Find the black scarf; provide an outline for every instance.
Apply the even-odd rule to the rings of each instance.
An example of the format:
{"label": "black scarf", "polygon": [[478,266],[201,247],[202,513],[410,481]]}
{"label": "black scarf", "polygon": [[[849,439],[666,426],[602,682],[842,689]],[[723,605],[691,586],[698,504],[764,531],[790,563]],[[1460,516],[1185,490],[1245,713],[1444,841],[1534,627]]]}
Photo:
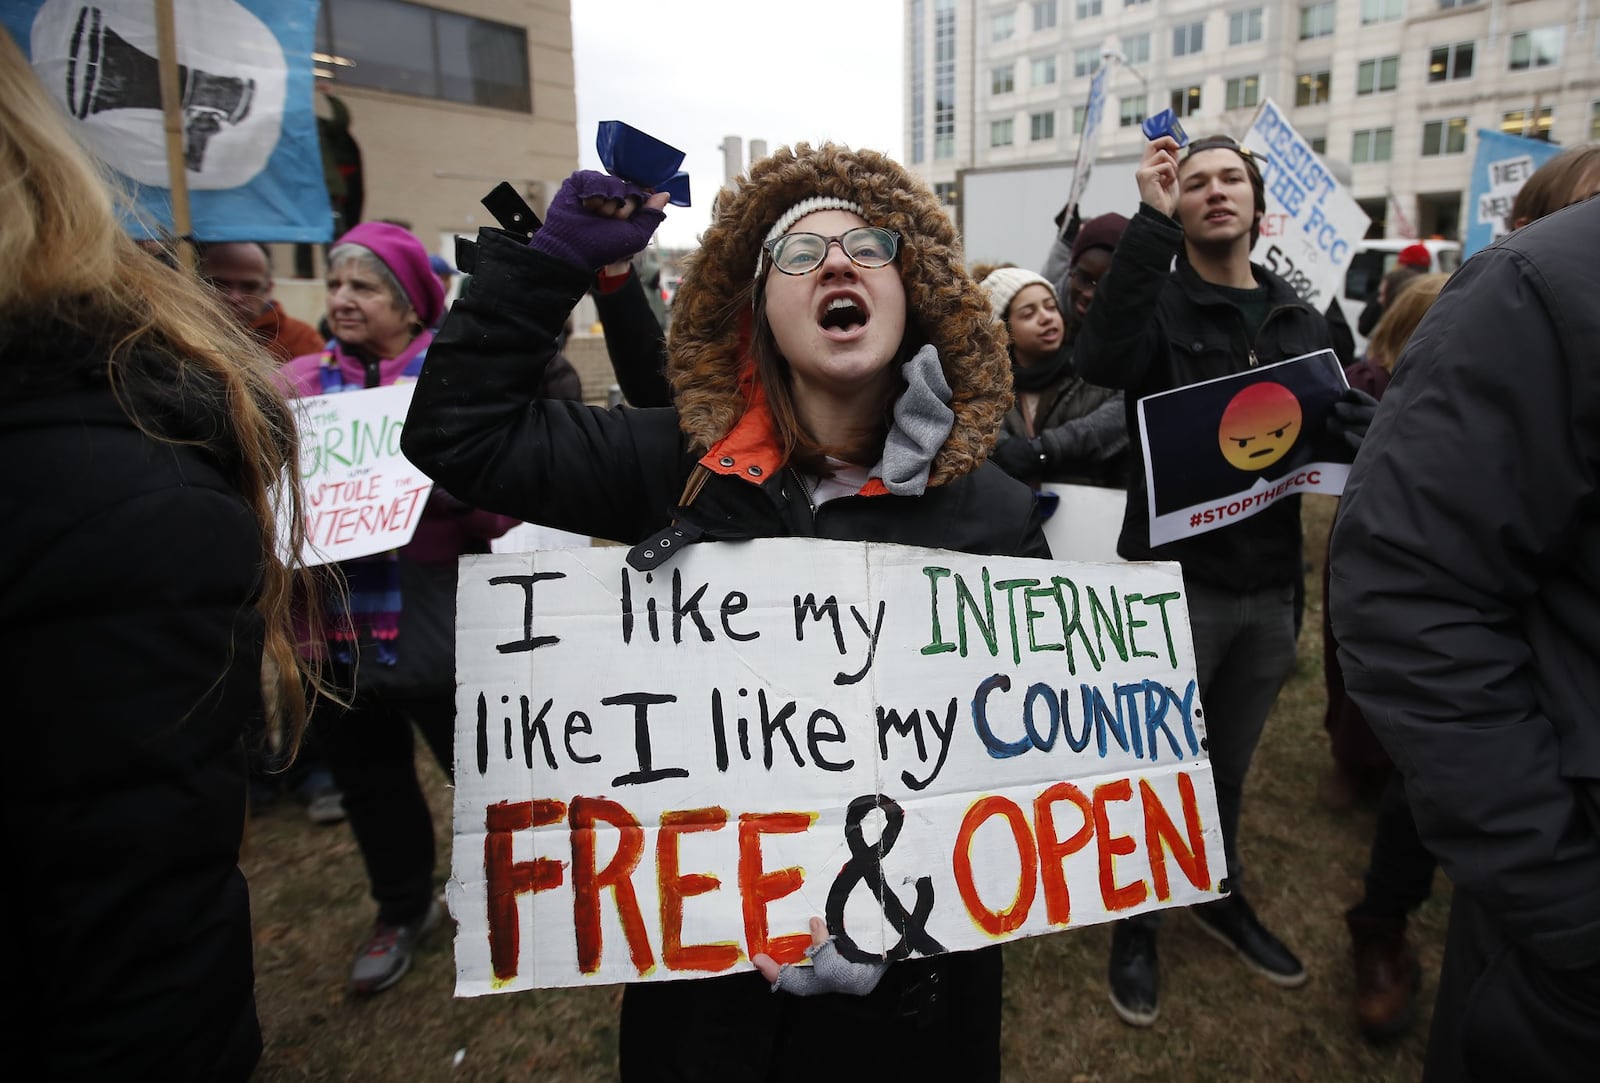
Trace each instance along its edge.
{"label": "black scarf", "polygon": [[1071,352],[1070,345],[1065,344],[1050,358],[1027,367],[1023,367],[1016,362],[1013,349],[1012,370],[1015,389],[1019,392],[1035,392],[1044,390],[1051,386],[1066,372],[1070,370]]}

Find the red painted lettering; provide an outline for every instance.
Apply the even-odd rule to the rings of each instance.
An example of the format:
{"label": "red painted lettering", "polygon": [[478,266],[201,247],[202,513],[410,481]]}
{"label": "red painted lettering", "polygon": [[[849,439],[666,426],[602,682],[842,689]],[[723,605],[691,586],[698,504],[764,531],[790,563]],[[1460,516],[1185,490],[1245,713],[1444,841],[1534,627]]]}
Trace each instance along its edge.
{"label": "red painted lettering", "polygon": [[1137,846],[1132,835],[1112,835],[1107,812],[1107,804],[1131,800],[1131,782],[1124,778],[1095,787],[1093,801],[1093,811],[1098,851],[1100,888],[1104,904],[1109,911],[1121,911],[1137,906],[1145,900],[1149,892],[1143,879],[1118,888],[1115,882],[1114,856],[1132,854]]}
{"label": "red painted lettering", "polygon": [[560,886],[563,878],[563,863],[549,858],[539,858],[526,862],[515,862],[512,854],[514,834],[535,827],[558,823],[566,813],[565,803],[556,800],[541,800],[496,803],[486,809],[484,854],[487,900],[487,926],[492,969],[496,980],[506,981],[517,975],[520,936],[516,899],[522,894],[547,890]]}
{"label": "red painted lettering", "polygon": [[[1077,786],[1063,781],[1051,786],[1037,796],[1034,803],[1034,815],[1047,920],[1052,924],[1065,925],[1070,923],[1070,897],[1064,870],[1064,860],[1087,845],[1094,832],[1094,811],[1090,801]],[[1062,801],[1068,801],[1077,806],[1082,818],[1081,826],[1069,839],[1059,839],[1054,816],[1054,805]]]}
{"label": "red painted lettering", "polygon": [[[1037,852],[1029,826],[1020,807],[1008,799],[997,795],[988,795],[973,803],[965,815],[956,838],[952,860],[953,873],[961,897],[973,921],[987,934],[997,936],[1014,931],[1025,922],[1037,890]],[[986,820],[997,815],[1003,817],[1010,828],[1018,853],[1020,866],[1018,887],[1010,906],[1000,911],[990,911],[977,892],[971,862],[971,844],[977,830]]]}
{"label": "red painted lettering", "polygon": [[728,813],[719,806],[700,809],[664,812],[661,817],[657,853],[657,873],[659,889],[663,961],[670,970],[715,972],[728,969],[739,960],[737,943],[729,942],[685,945],[681,942],[685,898],[716,891],[721,885],[720,879],[708,873],[680,873],[678,839],[685,833],[719,830],[727,823]]}
{"label": "red painted lettering", "polygon": [[767,872],[763,870],[761,840],[765,834],[796,834],[805,832],[815,820],[815,814],[806,812],[759,813],[740,814],[738,832],[738,876],[748,956],[765,953],[781,964],[799,960],[810,943],[809,932],[773,937],[769,933],[767,904],[795,892],[803,884],[803,869],[793,866]]}
{"label": "red painted lettering", "polygon": [[1196,887],[1206,891],[1212,887],[1193,782],[1186,773],[1179,772],[1177,778],[1187,842],[1181,836],[1157,795],[1147,782],[1141,779],[1139,785],[1144,814],[1146,841],[1156,896],[1164,902],[1170,898],[1167,864],[1168,849],[1186,877]]}
{"label": "red painted lettering", "polygon": [[[654,968],[654,959],[630,876],[642,856],[644,835],[636,819],[618,803],[603,798],[575,797],[570,806],[569,821],[573,857],[572,878],[575,935],[579,968],[584,973],[594,973],[599,967],[601,954],[600,891],[610,887],[636,971],[643,976]],[[596,871],[596,822],[615,828],[618,836],[615,854],[603,870]]]}

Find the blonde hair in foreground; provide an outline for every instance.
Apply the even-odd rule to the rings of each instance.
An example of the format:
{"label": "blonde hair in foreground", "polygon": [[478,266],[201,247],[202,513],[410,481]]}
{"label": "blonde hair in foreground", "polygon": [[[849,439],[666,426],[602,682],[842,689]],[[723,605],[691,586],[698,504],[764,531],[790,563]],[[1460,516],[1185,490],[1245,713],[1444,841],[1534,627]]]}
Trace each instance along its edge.
{"label": "blonde hair in foreground", "polygon": [[317,674],[299,655],[291,615],[295,583],[308,575],[298,558],[304,534],[299,486],[282,487],[289,507],[287,534],[279,528],[274,494],[284,473],[298,477],[298,443],[293,417],[276,383],[271,360],[254,339],[224,312],[204,285],[143,252],[124,231],[105,172],[73,136],[68,120],[42,87],[16,43],[0,29],[0,268],[0,324],[56,320],[112,343],[108,359],[111,386],[132,421],[154,439],[182,443],[133,413],[134,357],[143,369],[168,366],[162,376],[219,404],[225,412],[223,437],[237,446],[239,465],[234,483],[254,513],[264,552],[258,608],[265,622],[264,674],[268,674],[269,734],[292,754],[303,731],[307,705],[303,687],[322,688]]}
{"label": "blonde hair in foreground", "polygon": [[1446,272],[1417,276],[1406,284],[1397,298],[1393,299],[1376,327],[1368,344],[1367,358],[1392,372],[1406,345],[1427,311],[1437,299],[1450,277]]}

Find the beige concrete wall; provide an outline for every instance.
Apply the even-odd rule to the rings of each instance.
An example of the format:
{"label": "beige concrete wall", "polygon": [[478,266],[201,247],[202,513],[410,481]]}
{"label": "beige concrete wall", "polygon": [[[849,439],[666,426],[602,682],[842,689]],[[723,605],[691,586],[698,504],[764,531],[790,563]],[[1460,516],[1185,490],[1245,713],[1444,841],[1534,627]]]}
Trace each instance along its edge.
{"label": "beige concrete wall", "polygon": [[[327,87],[349,107],[352,133],[361,148],[365,183],[364,221],[389,218],[407,221],[431,251],[454,256],[447,238],[454,233],[472,234],[490,219],[478,201],[501,180],[510,181],[539,212],[560,181],[579,165],[570,0],[426,0],[430,6],[526,28],[528,39],[532,113],[526,114],[332,83]],[[275,265],[280,281],[294,273],[290,246],[275,246]],[[298,289],[292,289],[285,306],[302,315]]]}

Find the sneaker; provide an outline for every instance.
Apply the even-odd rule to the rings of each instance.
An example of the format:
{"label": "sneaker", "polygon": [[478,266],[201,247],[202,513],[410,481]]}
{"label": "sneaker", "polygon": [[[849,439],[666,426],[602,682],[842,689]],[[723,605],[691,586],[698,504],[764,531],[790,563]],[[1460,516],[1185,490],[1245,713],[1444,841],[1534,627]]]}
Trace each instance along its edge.
{"label": "sneaker", "polygon": [[337,789],[328,789],[311,796],[307,803],[306,810],[309,821],[319,825],[330,825],[342,822],[346,817],[342,802],[342,792]]}
{"label": "sneaker", "polygon": [[357,994],[368,995],[382,991],[394,985],[410,968],[415,946],[441,921],[442,909],[437,899],[431,900],[427,910],[418,920],[403,924],[375,923],[371,934],[354,962],[350,979],[350,990]]}
{"label": "sneaker", "polygon": [[1113,928],[1108,980],[1111,1004],[1119,1017],[1130,1026],[1147,1027],[1153,1025],[1159,1014],[1159,975],[1155,928],[1119,920]]}
{"label": "sneaker", "polygon": [[1248,966],[1275,984],[1285,988],[1296,988],[1305,984],[1308,976],[1303,965],[1287,947],[1263,926],[1247,901],[1238,892],[1223,898],[1190,907],[1189,912],[1202,930],[1235,951]]}

